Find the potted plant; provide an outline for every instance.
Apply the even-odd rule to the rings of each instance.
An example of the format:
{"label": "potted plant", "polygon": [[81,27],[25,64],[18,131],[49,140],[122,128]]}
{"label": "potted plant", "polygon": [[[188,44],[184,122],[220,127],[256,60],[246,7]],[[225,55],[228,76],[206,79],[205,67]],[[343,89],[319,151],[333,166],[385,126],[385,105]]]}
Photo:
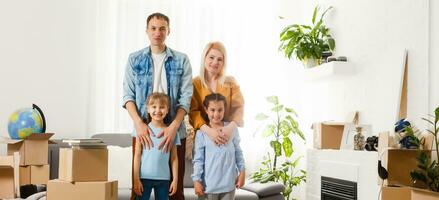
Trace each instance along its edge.
{"label": "potted plant", "polygon": [[290,195],[292,191],[292,189],[306,179],[306,171],[297,169],[297,167],[301,157],[297,157],[293,158],[294,148],[293,149],[292,137],[295,136],[301,140],[305,140],[304,136],[299,128],[298,123],[295,119],[297,116],[296,112],[291,108],[285,107],[281,104],[276,96],[271,96],[266,99],[272,105],[271,112],[271,117],[263,113],[259,113],[255,119],[266,122],[265,130],[263,132],[263,136],[269,138],[269,143],[271,147],[271,151],[267,153],[267,157],[263,158],[265,159],[262,163],[263,166],[256,172],[251,175],[251,179],[258,182],[265,183],[271,181],[284,183],[285,188],[282,194],[288,200],[292,198]]}
{"label": "potted plant", "polygon": [[318,20],[316,20],[319,11],[319,7],[315,6],[312,18],[312,25],[307,25],[293,24],[286,27],[283,30],[280,34],[280,38],[281,44],[279,50],[284,52],[285,57],[291,60],[291,56],[294,54],[298,60],[302,61],[305,67],[309,68],[321,64],[322,53],[326,51],[333,51],[335,48],[335,41],[332,37],[329,32],[329,28],[327,28],[323,21],[325,15],[332,7],[325,10]]}
{"label": "potted plant", "polygon": [[403,132],[400,133],[396,133],[398,139],[399,136],[399,143],[403,149],[417,149],[421,148],[421,146],[425,141],[425,139],[421,136],[421,132],[414,126],[410,125],[410,126],[405,127]]}
{"label": "potted plant", "polygon": [[[421,152],[417,158],[418,165],[418,169],[415,170],[410,173],[412,179],[415,183],[418,181],[425,184],[431,191],[439,192],[439,163],[435,160],[432,161],[430,156],[428,156],[425,152]],[[439,107],[437,107],[434,112],[434,116],[430,116],[433,118],[433,121],[427,118],[421,118],[433,126],[433,130],[426,130],[431,134],[432,134],[434,138],[434,142],[436,146],[436,155],[439,159],[439,149],[437,148],[439,143],[438,141],[439,123]]]}

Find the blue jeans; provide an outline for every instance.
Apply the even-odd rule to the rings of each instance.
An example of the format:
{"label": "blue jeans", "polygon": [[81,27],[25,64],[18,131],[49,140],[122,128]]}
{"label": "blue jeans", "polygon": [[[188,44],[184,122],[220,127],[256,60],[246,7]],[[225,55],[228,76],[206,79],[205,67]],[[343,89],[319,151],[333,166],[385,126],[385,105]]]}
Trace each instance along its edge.
{"label": "blue jeans", "polygon": [[145,179],[141,179],[141,180],[143,187],[143,192],[142,196],[136,196],[135,200],[150,200],[151,190],[154,189],[154,195],[156,200],[168,200],[169,194],[169,189],[170,185],[169,180],[157,180]]}

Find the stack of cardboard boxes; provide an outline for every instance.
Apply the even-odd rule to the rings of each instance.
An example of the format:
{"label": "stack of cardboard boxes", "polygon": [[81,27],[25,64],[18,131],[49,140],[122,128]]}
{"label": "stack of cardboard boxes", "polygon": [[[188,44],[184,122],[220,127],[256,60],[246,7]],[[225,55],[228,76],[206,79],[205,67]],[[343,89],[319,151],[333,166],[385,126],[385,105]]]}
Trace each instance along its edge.
{"label": "stack of cardboard boxes", "polygon": [[55,180],[51,180],[48,182],[47,195],[48,200],[57,200],[61,199],[68,200],[74,200],[78,199],[85,200],[116,200],[118,197],[118,188],[117,181],[108,181],[108,152],[107,148],[102,146],[94,148],[89,146],[85,148],[80,147],[64,148],[60,149],[59,166],[59,179]]}
{"label": "stack of cardboard boxes", "polygon": [[[53,135],[53,133],[36,133],[32,134],[24,139],[17,140],[13,139],[7,139],[1,142],[7,143],[7,149],[8,155],[14,155],[14,153],[18,153],[19,157],[19,169],[18,167],[19,174],[17,177],[19,186],[30,184],[47,184],[49,177],[48,150],[48,146],[49,140]],[[14,195],[19,196],[17,190]]]}
{"label": "stack of cardboard boxes", "polygon": [[18,170],[19,168],[19,155],[17,151],[14,155],[10,156],[0,156],[0,199],[12,199],[16,197],[20,196],[19,193],[18,178],[19,174]]}

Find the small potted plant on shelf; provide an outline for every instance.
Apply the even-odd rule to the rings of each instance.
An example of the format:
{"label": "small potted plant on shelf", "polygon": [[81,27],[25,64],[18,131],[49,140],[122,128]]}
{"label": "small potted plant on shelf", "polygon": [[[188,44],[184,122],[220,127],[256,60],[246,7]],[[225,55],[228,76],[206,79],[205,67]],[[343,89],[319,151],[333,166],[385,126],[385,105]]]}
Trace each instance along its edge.
{"label": "small potted plant on shelf", "polygon": [[268,155],[262,163],[263,166],[256,172],[251,175],[251,179],[257,182],[265,183],[271,181],[283,183],[282,184],[286,187],[282,193],[286,200],[292,199],[291,193],[294,187],[305,181],[306,177],[306,171],[297,168],[302,156],[296,156],[293,158],[294,149],[293,140],[292,142],[293,136],[300,140],[306,140],[296,121],[297,115],[295,111],[291,108],[286,107],[280,103],[277,96],[271,96],[266,99],[272,106],[271,110],[272,112],[270,116],[263,113],[259,113],[256,118],[258,120],[267,122],[262,136],[269,138],[269,143],[271,147],[270,153],[267,153]]}
{"label": "small potted plant on shelf", "polygon": [[294,54],[298,60],[302,61],[305,67],[309,68],[321,64],[322,54],[324,52],[332,52],[335,48],[335,41],[332,37],[329,32],[329,28],[327,28],[323,21],[325,15],[332,7],[325,10],[318,20],[316,20],[319,11],[319,7],[315,6],[312,18],[312,25],[307,25],[293,24],[286,27],[283,30],[280,34],[280,38],[281,44],[279,50],[284,52],[285,57],[291,60],[291,56]]}

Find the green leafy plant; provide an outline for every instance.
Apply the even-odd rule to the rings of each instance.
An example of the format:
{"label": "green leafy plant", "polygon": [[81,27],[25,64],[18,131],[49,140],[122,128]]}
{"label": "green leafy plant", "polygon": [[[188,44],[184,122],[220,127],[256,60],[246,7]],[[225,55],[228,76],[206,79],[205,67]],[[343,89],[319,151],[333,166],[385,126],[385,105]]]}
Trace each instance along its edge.
{"label": "green leafy plant", "polygon": [[297,113],[291,108],[286,107],[280,103],[277,96],[271,96],[266,99],[272,105],[271,112],[271,116],[259,112],[255,119],[266,122],[265,129],[262,134],[265,137],[270,139],[271,153],[268,152],[262,163],[262,167],[256,172],[251,175],[251,179],[258,182],[265,183],[271,181],[284,183],[285,187],[283,194],[286,199],[290,199],[290,195],[293,188],[306,180],[306,171],[297,169],[301,157],[297,157],[293,159],[294,148],[293,147],[292,137],[296,136],[305,142],[305,137],[299,128],[298,123],[295,119],[297,117]]}
{"label": "green leafy plant", "polygon": [[[424,151],[417,156],[418,169],[414,170],[410,173],[412,179],[415,183],[420,182],[426,185],[431,191],[439,192],[439,163],[435,160],[432,161],[431,157],[427,155],[428,154]],[[438,140],[439,124],[439,107],[437,107],[434,113],[434,117],[432,114],[433,121],[427,118],[421,118],[433,126],[433,130],[426,130],[433,135],[436,146],[436,154],[439,158]]]}
{"label": "green leafy plant", "polygon": [[413,125],[412,126],[408,126],[404,128],[404,132],[400,133],[396,133],[397,139],[401,145],[402,148],[409,149],[417,149],[421,148],[421,145],[425,142],[425,138],[423,138],[420,131]]}
{"label": "green leafy plant", "polygon": [[311,59],[317,59],[317,64],[321,64],[320,61],[322,57],[322,52],[329,51],[333,51],[335,48],[335,41],[332,37],[329,32],[329,28],[327,28],[323,21],[325,15],[332,7],[325,10],[318,20],[316,20],[320,7],[316,6],[313,13],[311,26],[307,25],[293,24],[286,27],[283,30],[280,34],[280,38],[281,44],[279,50],[284,52],[285,57],[291,60],[291,56],[294,54],[298,60],[303,61],[301,62]]}

